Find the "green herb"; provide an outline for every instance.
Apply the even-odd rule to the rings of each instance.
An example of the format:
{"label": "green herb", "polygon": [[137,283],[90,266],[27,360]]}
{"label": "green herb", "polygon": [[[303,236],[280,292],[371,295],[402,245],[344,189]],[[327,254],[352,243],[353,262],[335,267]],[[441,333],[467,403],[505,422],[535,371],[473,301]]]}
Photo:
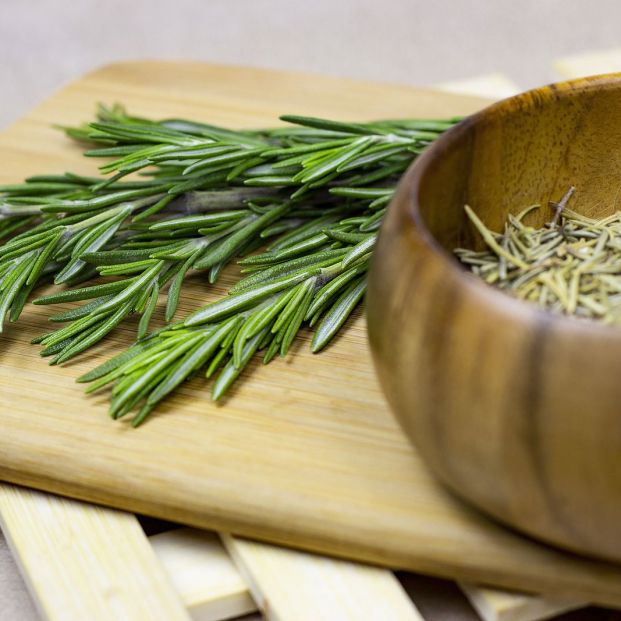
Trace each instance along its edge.
{"label": "green herb", "polygon": [[[364,187],[382,181],[395,181],[418,151],[452,123],[448,122],[406,121],[352,124],[299,117],[286,117],[301,126],[274,130],[234,131],[181,120],[155,122],[126,115],[121,106],[108,109],[101,106],[98,121],[86,127],[66,130],[74,137],[106,145],[85,153],[90,156],[111,156],[116,159],[103,165],[101,171],[117,173],[104,179],[79,177],[75,175],[30,179],[24,184],[5,188],[9,200],[38,201],[35,212],[46,216],[42,225],[50,238],[36,239],[42,254],[46,243],[54,241],[53,233],[68,217],[88,222],[81,230],[82,243],[73,235],[76,251],[68,256],[69,245],[47,256],[42,274],[53,276],[56,282],[80,282],[98,273],[104,276],[133,276],[126,282],[133,296],[120,292],[100,309],[95,303],[90,307],[99,317],[97,324],[88,323],[90,332],[105,336],[110,312],[118,302],[132,301],[126,307],[126,315],[153,309],[145,303],[150,291],[170,286],[166,317],[173,317],[185,274],[194,269],[209,270],[209,281],[214,282],[228,261],[238,254],[246,254],[271,232],[286,210],[291,217],[277,225],[284,232],[334,205],[339,198],[373,198],[372,206],[378,208],[389,201],[393,188]],[[125,210],[116,230],[104,223],[91,230],[87,217],[121,205]],[[121,182],[126,174],[148,170],[152,181]],[[20,240],[20,246],[8,248],[17,265],[16,254],[30,247]],[[11,293],[21,291],[20,302],[29,296],[21,280]],[[9,300],[14,320],[21,309]],[[139,337],[149,328],[146,320],[140,323]],[[136,282],[145,287],[145,296],[138,296]],[[82,332],[74,332],[73,341],[83,338]],[[41,227],[36,227],[25,234],[38,234]],[[33,254],[25,258],[32,263],[38,257]],[[140,270],[149,277],[139,281]],[[62,300],[56,296],[38,301]],[[66,347],[78,354],[70,341]],[[53,361],[68,359],[59,354]],[[19,206],[10,206],[10,214]]]}
{"label": "green herb", "polygon": [[[264,362],[286,353],[304,324],[315,328],[312,349],[317,352],[329,343],[364,296],[368,263],[385,208],[400,175],[423,148],[457,121],[403,120],[353,123],[289,116],[281,118],[292,124],[274,129],[232,130],[182,119],[155,121],[129,116],[121,106],[99,107],[97,122],[65,130],[70,137],[90,144],[85,156],[109,158],[101,167],[102,178],[71,174],[31,177],[22,184],[0,187],[0,261],[0,328],[5,315],[15,322],[34,288],[45,281],[73,286],[35,300],[36,305],[83,301],[81,306],[53,315],[50,319],[65,326],[36,339],[53,364],[64,363],[97,343],[130,315],[139,314],[137,345],[81,380],[95,380],[94,388],[115,381],[111,412],[115,419],[138,409],[134,424],[141,423],[154,405],[190,375],[204,368],[209,377],[219,370],[212,392],[216,400],[227,390],[257,351],[264,351]],[[167,293],[165,321],[172,321],[187,274],[205,270],[208,282],[215,282],[226,265],[241,256],[243,276],[227,297],[195,312],[182,322],[147,337],[161,292]]]}
{"label": "green herb", "polygon": [[[370,257],[369,242],[375,239],[376,232],[363,232],[371,219],[378,222],[375,211],[367,211],[367,216],[345,219],[321,232],[322,241],[309,253],[302,242],[317,237],[312,226],[307,227],[306,238],[294,238],[274,249],[242,261],[242,265],[261,265],[237,283],[228,296],[198,310],[181,323],[176,324],[146,340],[143,347],[136,348],[133,355],[121,354],[115,362],[107,362],[81,378],[81,382],[94,382],[88,392],[109,384],[114,384],[110,413],[113,418],[122,417],[137,409],[132,422],[135,426],[143,422],[155,405],[191,375],[205,368],[208,378],[221,369],[212,389],[212,396],[216,401],[227,391],[257,351],[264,350],[263,363],[268,363],[277,355],[285,356],[303,324],[317,325],[311,349],[318,353],[335,336],[363,296],[366,286],[366,274]],[[337,230],[340,235],[351,235],[351,243],[339,243],[339,248],[333,248],[334,234]]]}

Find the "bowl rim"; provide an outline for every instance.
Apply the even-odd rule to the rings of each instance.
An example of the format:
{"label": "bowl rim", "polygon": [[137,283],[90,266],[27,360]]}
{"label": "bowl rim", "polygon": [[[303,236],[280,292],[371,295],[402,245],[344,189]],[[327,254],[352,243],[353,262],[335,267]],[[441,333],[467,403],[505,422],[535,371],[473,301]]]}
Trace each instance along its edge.
{"label": "bowl rim", "polygon": [[494,103],[467,117],[438,137],[415,161],[406,175],[405,213],[414,226],[412,230],[428,250],[434,254],[451,276],[453,282],[462,287],[470,295],[502,314],[532,321],[553,321],[559,328],[581,333],[587,336],[599,336],[621,342],[621,326],[607,324],[570,315],[558,314],[529,302],[514,297],[487,283],[461,266],[456,258],[439,243],[428,228],[419,208],[421,184],[431,165],[452,147],[453,143],[472,130],[474,126],[494,116],[520,113],[540,106],[544,103],[597,90],[621,90],[621,72],[617,72],[578,78],[550,84],[529,90]]}

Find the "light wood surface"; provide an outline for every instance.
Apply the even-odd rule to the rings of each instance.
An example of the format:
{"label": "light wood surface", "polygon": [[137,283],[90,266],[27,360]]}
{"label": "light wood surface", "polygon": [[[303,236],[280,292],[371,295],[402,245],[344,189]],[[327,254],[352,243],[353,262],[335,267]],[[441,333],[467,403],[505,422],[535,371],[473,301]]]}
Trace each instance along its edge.
{"label": "light wood surface", "polygon": [[108,621],[115,619],[126,621],[190,621],[184,606],[158,561],[136,518],[132,515],[100,507],[84,507],[83,503],[72,500],[55,498],[37,491],[20,489],[10,485],[1,485],[0,490],[0,524],[40,611],[45,621]]}
{"label": "light wood surface", "polygon": [[[258,543],[224,536],[228,548],[239,565],[238,571],[217,535],[196,529],[179,528],[149,538],[159,559],[195,621],[217,621],[256,610],[256,605],[250,594],[249,584],[258,602],[270,601],[269,610],[277,609],[280,618],[296,620],[303,618],[366,619],[365,613],[388,619],[413,618],[411,602],[390,571]],[[462,584],[461,588],[484,621],[540,621],[585,605],[574,600],[545,597]]]}
{"label": "light wood surface", "polygon": [[555,70],[562,78],[569,79],[621,71],[621,48],[595,51],[573,55],[555,61],[553,65]]}
{"label": "light wood surface", "polygon": [[[257,601],[277,602],[280,618],[298,620],[301,609],[310,618],[350,619],[367,618],[362,612],[372,611],[386,616],[378,618],[412,618],[411,604],[390,570],[369,567],[273,546],[224,536],[228,548],[239,565],[238,571],[216,534],[192,528],[178,528],[149,538],[157,555],[186,606],[195,621],[217,621],[257,610],[247,585],[252,585]],[[552,598],[462,584],[461,588],[484,621],[540,621],[582,607],[583,603],[573,600]],[[358,603],[360,590],[364,590],[363,609]]]}
{"label": "light wood surface", "polygon": [[269,621],[314,621],[318,619],[327,619],[342,621],[356,621],[363,619],[370,621],[422,621],[422,618],[392,572],[381,569],[292,550],[223,535],[223,542],[243,575],[258,605]]}
{"label": "light wood surface", "polygon": [[194,621],[217,621],[238,617],[257,610],[257,606],[251,596],[247,585],[216,534],[196,529],[180,528],[152,536],[149,540],[158,558]]}
{"label": "light wood surface", "polygon": [[[268,608],[278,619],[311,619],[326,618],[332,621],[350,619],[411,619],[414,615],[411,601],[390,571],[254,542],[224,536],[228,549],[239,565],[238,571],[217,535],[196,529],[181,528],[150,537],[150,541],[176,589],[195,621],[216,621],[256,610],[256,605],[250,594],[249,584],[258,602],[270,601]],[[461,588],[484,621],[540,621],[584,606],[575,600],[550,598],[462,584]]]}
{"label": "light wood surface", "polygon": [[518,94],[522,90],[518,85],[505,75],[501,73],[491,73],[460,80],[439,83],[433,85],[433,88],[446,92],[460,95],[484,97],[495,100],[501,99]]}
{"label": "light wood surface", "polygon": [[[210,404],[201,379],[189,383],[138,433],[106,419],[104,398],[85,399],[72,379],[133,337],[134,326],[126,326],[94,355],[62,369],[49,369],[28,340],[46,329],[45,308],[27,310],[22,321],[3,335],[0,404],[0,478],[175,520],[363,560],[525,589],[567,592],[604,603],[621,603],[619,569],[550,550],[503,530],[461,505],[431,479],[391,417],[382,398],[369,361],[363,320],[354,320],[347,334],[322,356],[314,357],[302,346],[294,358],[251,370],[252,378],[234,392],[223,407]],[[95,101],[123,100],[136,113],[157,116],[185,115],[212,122],[236,125],[266,125],[283,111],[347,118],[369,118],[467,113],[483,105],[480,100],[395,87],[281,73],[183,63],[128,63],[107,67],[67,87],[1,136],[2,181],[13,181],[33,173],[71,169],[92,172],[94,163],[81,159],[78,149],[49,127],[50,122],[73,123],[90,117]],[[222,285],[208,293],[199,279],[185,291],[181,312],[188,312],[222,290]]]}
{"label": "light wood surface", "polygon": [[484,621],[538,621],[555,617],[571,610],[575,610],[583,607],[584,603],[566,598],[554,598],[515,593],[491,588],[474,587],[462,584],[461,587],[473,606]]}
{"label": "light wood surface", "polygon": [[383,385],[400,419],[429,465],[457,492],[498,519],[537,537],[585,553],[621,562],[621,476],[619,418],[621,388],[616,371],[621,360],[621,330],[548,313],[498,291],[465,271],[446,253],[457,247],[484,246],[464,214],[463,204],[470,205],[491,230],[501,230],[507,216],[535,203],[546,207],[532,213],[529,224],[539,226],[550,220],[549,200],[559,200],[571,185],[577,188],[570,208],[589,217],[604,217],[618,210],[621,160],[611,156],[621,149],[621,76],[609,76],[543,88],[500,103],[472,117],[430,147],[404,179],[381,232],[369,285],[369,332]]}

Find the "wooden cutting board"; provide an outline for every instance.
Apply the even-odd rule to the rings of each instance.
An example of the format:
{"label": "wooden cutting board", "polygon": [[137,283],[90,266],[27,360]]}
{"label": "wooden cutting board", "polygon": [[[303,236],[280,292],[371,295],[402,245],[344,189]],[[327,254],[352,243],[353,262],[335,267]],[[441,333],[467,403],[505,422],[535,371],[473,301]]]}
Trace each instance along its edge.
{"label": "wooden cutting board", "polygon": [[[193,379],[164,404],[146,425],[137,431],[106,417],[106,396],[86,397],[73,379],[133,340],[136,324],[126,324],[94,352],[63,368],[50,368],[28,341],[48,328],[46,319],[53,309],[31,307],[0,339],[0,479],[189,524],[396,567],[521,589],[554,592],[599,603],[621,605],[621,569],[547,548],[495,525],[451,497],[429,475],[390,415],[375,378],[367,348],[364,319],[359,315],[332,347],[317,357],[309,353],[305,338],[288,358],[264,367],[256,364],[222,405],[211,404],[204,379]],[[355,119],[427,116],[436,117],[473,112],[486,103],[482,100],[394,86],[323,77],[191,63],[135,62],[110,65],[70,84],[0,136],[0,182],[15,182],[30,174],[68,170],[93,172],[95,162],[81,158],[80,150],[49,125],[72,124],[91,118],[96,102],[123,101],[133,113],[157,117],[184,116],[230,126],[262,126],[275,124],[278,113],[292,113]],[[222,293],[235,276],[230,272],[218,287],[211,288],[198,276],[187,286],[179,314],[183,315]]]}

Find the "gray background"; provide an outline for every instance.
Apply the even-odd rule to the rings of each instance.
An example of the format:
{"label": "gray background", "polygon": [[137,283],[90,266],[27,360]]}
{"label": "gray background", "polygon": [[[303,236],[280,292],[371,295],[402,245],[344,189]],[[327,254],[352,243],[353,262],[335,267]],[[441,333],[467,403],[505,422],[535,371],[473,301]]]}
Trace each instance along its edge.
{"label": "gray background", "polygon": [[[621,46],[621,3],[617,0],[493,0],[486,1],[390,0],[133,0],[0,0],[0,127],[5,126],[68,81],[97,66],[117,60],[150,58],[189,59],[299,70],[420,85],[466,78],[490,72],[502,72],[525,88],[554,80],[551,61],[566,55]],[[0,534],[0,621],[32,621],[37,617]]]}
{"label": "gray background", "polygon": [[105,0],[0,0],[0,127],[15,118],[60,85],[94,67],[114,60],[144,58],[188,58],[230,63],[294,69],[419,85],[457,79],[501,70],[525,88],[553,80],[550,60],[580,51],[621,45],[621,6],[618,0],[425,0]]}

